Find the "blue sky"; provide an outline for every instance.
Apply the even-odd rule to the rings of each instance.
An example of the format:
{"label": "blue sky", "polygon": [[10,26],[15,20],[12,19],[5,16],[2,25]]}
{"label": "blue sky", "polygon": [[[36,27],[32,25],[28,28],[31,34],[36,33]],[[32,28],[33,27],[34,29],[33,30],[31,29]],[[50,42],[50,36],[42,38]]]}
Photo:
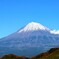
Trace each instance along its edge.
{"label": "blue sky", "polygon": [[51,29],[57,29],[58,31],[59,27],[59,0],[0,0],[0,38],[1,38],[10,34],[16,31],[22,27],[30,22],[35,21],[33,22],[38,22],[45,26],[46,26]]}

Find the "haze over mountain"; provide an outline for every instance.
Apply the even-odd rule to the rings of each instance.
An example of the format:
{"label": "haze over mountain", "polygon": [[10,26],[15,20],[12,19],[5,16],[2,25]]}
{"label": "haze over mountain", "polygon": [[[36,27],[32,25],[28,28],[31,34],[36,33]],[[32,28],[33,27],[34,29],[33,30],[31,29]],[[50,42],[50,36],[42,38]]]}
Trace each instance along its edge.
{"label": "haze over mountain", "polygon": [[6,37],[0,39],[0,56],[2,56],[6,54],[16,54],[17,55],[30,57],[41,53],[46,51],[50,49],[50,48],[59,47],[59,31],[52,30],[40,24],[35,22],[32,22],[30,23],[16,32]]}

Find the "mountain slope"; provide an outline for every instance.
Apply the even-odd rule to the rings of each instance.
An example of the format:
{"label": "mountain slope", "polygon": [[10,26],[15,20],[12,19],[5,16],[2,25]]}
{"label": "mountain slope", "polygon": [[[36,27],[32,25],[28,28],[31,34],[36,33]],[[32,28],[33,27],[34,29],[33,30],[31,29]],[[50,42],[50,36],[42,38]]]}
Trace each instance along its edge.
{"label": "mountain slope", "polygon": [[[38,23],[32,22],[30,23],[21,29],[14,33],[8,36],[1,39],[0,40],[0,56],[2,56],[6,54],[14,54],[22,56],[28,56],[29,57],[34,56],[41,53],[46,51],[53,47],[59,47],[59,35],[55,34],[52,34],[50,29]],[[32,52],[32,53],[31,54],[31,52]],[[28,53],[29,53],[29,54],[28,55]]]}
{"label": "mountain slope", "polygon": [[47,52],[41,54],[31,58],[32,59],[59,59],[59,48],[53,48],[51,49]]}

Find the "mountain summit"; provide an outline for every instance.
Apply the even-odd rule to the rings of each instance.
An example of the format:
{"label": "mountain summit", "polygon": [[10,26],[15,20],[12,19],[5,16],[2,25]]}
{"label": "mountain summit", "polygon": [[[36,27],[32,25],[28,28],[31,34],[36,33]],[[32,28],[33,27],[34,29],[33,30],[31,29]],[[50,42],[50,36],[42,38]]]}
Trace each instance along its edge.
{"label": "mountain summit", "polygon": [[32,22],[28,24],[18,32],[22,32],[31,31],[40,30],[50,30],[48,28],[44,26],[39,23],[33,22]]}

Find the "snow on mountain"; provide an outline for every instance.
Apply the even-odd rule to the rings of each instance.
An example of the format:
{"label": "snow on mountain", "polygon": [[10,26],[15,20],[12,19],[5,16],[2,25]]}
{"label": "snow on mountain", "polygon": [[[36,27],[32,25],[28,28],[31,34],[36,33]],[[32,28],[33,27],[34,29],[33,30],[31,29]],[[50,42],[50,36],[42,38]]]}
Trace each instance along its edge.
{"label": "snow on mountain", "polygon": [[59,30],[51,30],[50,33],[55,34],[59,34]]}
{"label": "snow on mountain", "polygon": [[48,50],[49,49],[53,47],[59,47],[59,35],[54,34],[59,32],[58,30],[57,32],[52,30],[51,30],[48,28],[40,24],[35,22],[32,22],[28,24],[24,27],[18,31],[10,35],[8,35],[8,36],[1,39],[0,40],[0,56],[2,56],[6,54],[14,54],[22,56],[29,56],[30,57],[38,54]]}
{"label": "snow on mountain", "polygon": [[20,32],[30,31],[39,30],[50,30],[48,28],[40,24],[35,22],[32,22],[30,23],[24,27],[24,28],[19,31]]}

